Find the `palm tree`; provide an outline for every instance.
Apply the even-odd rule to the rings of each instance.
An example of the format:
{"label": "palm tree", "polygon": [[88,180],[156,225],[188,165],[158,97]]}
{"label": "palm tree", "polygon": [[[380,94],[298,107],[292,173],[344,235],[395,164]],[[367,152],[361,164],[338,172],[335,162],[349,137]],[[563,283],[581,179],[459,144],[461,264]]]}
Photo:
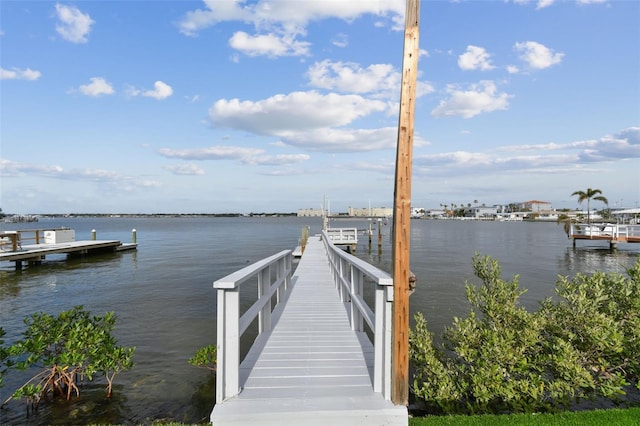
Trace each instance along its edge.
{"label": "palm tree", "polygon": [[557,224],[562,224],[565,232],[569,238],[571,226],[571,224],[575,222],[575,219],[563,213],[564,214],[560,214],[557,220]]}
{"label": "palm tree", "polygon": [[608,205],[608,201],[607,198],[598,194],[602,194],[602,191],[599,189],[594,189],[588,188],[586,192],[581,190],[573,192],[570,196],[578,196],[578,203],[581,204],[585,200],[587,200],[587,223],[590,223],[590,200],[592,199],[603,202],[606,205]]}

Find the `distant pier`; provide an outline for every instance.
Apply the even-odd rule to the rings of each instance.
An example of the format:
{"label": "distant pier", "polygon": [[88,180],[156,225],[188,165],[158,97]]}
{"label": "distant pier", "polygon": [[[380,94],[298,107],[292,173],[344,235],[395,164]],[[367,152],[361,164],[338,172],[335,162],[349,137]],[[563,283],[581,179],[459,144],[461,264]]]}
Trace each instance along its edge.
{"label": "distant pier", "polygon": [[0,232],[0,261],[13,261],[17,269],[22,267],[23,262],[33,265],[42,263],[48,255],[57,254],[76,254],[85,255],[102,252],[113,252],[137,249],[136,234],[135,228],[132,232],[132,243],[123,243],[118,240],[95,240],[95,231],[92,231],[92,240],[75,241],[75,231],[65,228],[55,229],[35,229],[8,231]]}
{"label": "distant pier", "polygon": [[337,246],[346,247],[351,253],[355,252],[357,246],[358,240],[358,230],[355,228],[327,228],[326,231],[329,239],[333,244]]}

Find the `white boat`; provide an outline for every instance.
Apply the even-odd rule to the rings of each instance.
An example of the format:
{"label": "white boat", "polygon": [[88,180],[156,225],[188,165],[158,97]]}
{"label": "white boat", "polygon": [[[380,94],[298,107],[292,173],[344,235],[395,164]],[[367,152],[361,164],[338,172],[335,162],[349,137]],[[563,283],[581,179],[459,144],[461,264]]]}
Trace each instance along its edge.
{"label": "white boat", "polygon": [[575,226],[576,234],[591,236],[613,236],[616,230],[615,225],[609,224],[587,224],[589,225],[576,224]]}

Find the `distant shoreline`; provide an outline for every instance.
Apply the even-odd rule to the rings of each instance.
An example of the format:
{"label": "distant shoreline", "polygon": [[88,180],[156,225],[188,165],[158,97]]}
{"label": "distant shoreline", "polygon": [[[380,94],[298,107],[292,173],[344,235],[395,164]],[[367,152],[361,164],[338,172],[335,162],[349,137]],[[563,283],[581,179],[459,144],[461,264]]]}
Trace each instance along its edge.
{"label": "distant shoreline", "polygon": [[[135,218],[142,217],[146,218],[153,217],[163,218],[170,217],[284,217],[297,216],[297,213],[267,213],[265,212],[261,213],[126,213],[73,213],[57,214],[53,213],[39,214],[31,214],[30,216],[42,218],[92,218],[96,217],[105,218]],[[6,214],[5,219],[14,215],[12,214]]]}

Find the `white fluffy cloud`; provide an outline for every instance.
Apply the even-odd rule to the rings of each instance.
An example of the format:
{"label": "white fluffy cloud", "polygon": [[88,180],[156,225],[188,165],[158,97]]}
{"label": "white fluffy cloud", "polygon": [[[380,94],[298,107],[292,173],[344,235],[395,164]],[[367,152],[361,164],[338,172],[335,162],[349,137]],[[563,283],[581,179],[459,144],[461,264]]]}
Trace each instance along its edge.
{"label": "white fluffy cloud", "polygon": [[533,41],[527,41],[525,42],[519,42],[514,45],[514,50],[520,53],[520,57],[530,68],[537,69],[544,69],[561,62],[564,55],[564,53],[557,53],[540,43]]}
{"label": "white fluffy cloud", "polygon": [[184,164],[167,166],[164,168],[176,175],[203,175],[206,173],[201,168],[196,165],[192,163],[187,163],[189,164]]}
{"label": "white fluffy cloud", "polygon": [[197,149],[184,149],[178,150],[166,148],[161,149],[157,152],[161,155],[168,158],[177,158],[187,160],[205,160],[228,159],[240,159],[252,156],[260,155],[264,153],[264,149],[254,148],[250,148],[230,146],[214,146],[212,147]]}
{"label": "white fluffy cloud", "polygon": [[0,80],[8,80],[12,79],[21,80],[26,80],[33,81],[38,79],[41,75],[41,71],[31,70],[30,68],[24,69],[13,68],[10,70],[0,68]]}
{"label": "white fluffy cloud", "polygon": [[491,64],[491,56],[484,48],[476,46],[468,45],[465,53],[459,56],[458,61],[459,67],[464,70],[490,70],[495,67]]}
{"label": "white fluffy cloud", "polygon": [[230,46],[235,49],[244,53],[249,56],[266,56],[270,57],[291,56],[309,56],[309,42],[301,42],[290,36],[283,36],[275,34],[250,35],[243,31],[239,31],[234,34],[229,41]]}
{"label": "white fluffy cloud", "polygon": [[328,60],[315,63],[311,66],[307,73],[311,86],[323,89],[332,90],[336,90],[345,93],[374,93],[378,92],[393,91],[395,98],[401,83],[401,73],[395,70],[391,64],[373,64],[363,69],[359,64],[342,62],[335,62]]}
{"label": "white fluffy cloud", "polygon": [[209,110],[209,116],[212,122],[217,126],[247,131],[259,134],[278,136],[287,131],[328,127],[347,125],[357,118],[365,116],[373,112],[385,111],[388,107],[387,103],[375,100],[368,99],[358,95],[341,95],[333,93],[324,95],[314,91],[307,92],[295,92],[285,95],[275,95],[267,99],[256,101],[242,101],[238,99],[219,99]]}
{"label": "white fluffy cloud", "polygon": [[365,14],[388,18],[394,23],[394,29],[404,28],[404,18],[405,6],[402,2],[395,0],[357,1],[332,0],[314,1],[299,1],[293,8],[290,0],[259,0],[254,3],[248,3],[243,0],[204,0],[204,8],[187,12],[177,25],[183,34],[193,36],[199,31],[225,21],[244,21],[263,28],[278,26],[300,31],[307,23],[328,18],[335,18],[351,21]]}
{"label": "white fluffy cloud", "polygon": [[452,85],[447,88],[449,97],[441,101],[437,108],[432,111],[432,115],[437,117],[458,116],[465,118],[470,118],[480,114],[494,111],[507,109],[511,95],[498,92],[496,84],[492,81],[483,81],[472,85],[466,90],[461,89],[457,86]]}
{"label": "white fluffy cloud", "polygon": [[[127,96],[134,97],[140,96],[149,97],[159,100],[165,99],[173,95],[173,88],[169,85],[161,81],[156,81],[154,84],[154,88],[149,90],[142,90],[133,86],[127,86],[125,91]],[[197,96],[196,98],[190,98],[193,100],[197,100]]]}
{"label": "white fluffy cloud", "polygon": [[[290,145],[311,150],[318,151],[335,153],[354,152],[363,152],[395,148],[398,135],[398,131],[396,127],[384,127],[386,128],[366,129],[323,128],[319,129],[283,132],[281,137]],[[415,145],[421,145],[425,143],[419,138],[415,139],[419,142]]]}
{"label": "white fluffy cloud", "polygon": [[619,159],[640,159],[640,127],[630,127],[611,135],[606,135],[599,138],[561,143],[552,143],[512,146],[506,146],[490,152],[457,151],[414,156],[415,173],[433,176],[456,176],[462,174],[480,176],[484,174],[494,174],[499,171],[507,171],[511,173],[565,173],[568,165],[578,170],[594,170],[598,164],[608,164]]}
{"label": "white fluffy cloud", "polygon": [[7,177],[38,176],[70,181],[80,181],[102,185],[107,185],[127,190],[160,186],[159,182],[151,180],[125,175],[113,170],[85,168],[66,169],[57,165],[46,165],[30,163],[22,163],[4,159],[0,159],[0,176]]}
{"label": "white fluffy cloud", "polygon": [[171,86],[161,81],[156,81],[154,84],[154,89],[142,92],[142,96],[150,97],[158,100],[165,99],[169,97],[173,94],[173,90]]}
{"label": "white fluffy cloud", "polygon": [[66,40],[75,43],[86,43],[93,24],[95,23],[88,14],[83,13],[76,6],[67,6],[59,4],[56,4],[56,14],[59,22],[56,26],[56,31]]}
{"label": "white fluffy cloud", "polygon": [[[350,21],[367,14],[386,19],[394,30],[403,30],[405,5],[397,0],[358,1],[329,0],[317,1],[298,1],[293,8],[290,0],[259,0],[253,3],[249,3],[242,0],[204,0],[204,8],[187,12],[178,24],[180,32],[189,36],[194,36],[203,29],[227,21],[241,21],[254,26],[256,34],[252,35],[243,31],[235,32],[230,38],[229,43],[232,48],[251,56],[265,55],[270,57],[287,56],[310,56],[310,43],[299,40],[306,35],[306,28],[309,22],[330,18],[335,18]],[[345,46],[345,41],[338,37],[336,45]]]}
{"label": "white fluffy cloud", "polygon": [[[244,164],[268,166],[276,165],[278,166],[299,163],[310,159],[310,156],[305,154],[287,154],[271,155],[265,154],[265,150],[257,148],[251,148],[232,146],[213,146],[211,147],[196,149],[175,149],[163,148],[157,152],[162,156],[168,158],[173,158],[187,160],[236,160]],[[186,166],[171,166],[167,168],[175,173],[182,171],[178,174],[204,174],[204,172],[200,173],[187,173],[196,170],[201,170],[196,166],[191,164]]]}
{"label": "white fluffy cloud", "polygon": [[101,77],[92,77],[89,84],[79,86],[79,91],[83,94],[89,96],[97,97],[103,95],[111,95],[115,92],[111,84]]}

